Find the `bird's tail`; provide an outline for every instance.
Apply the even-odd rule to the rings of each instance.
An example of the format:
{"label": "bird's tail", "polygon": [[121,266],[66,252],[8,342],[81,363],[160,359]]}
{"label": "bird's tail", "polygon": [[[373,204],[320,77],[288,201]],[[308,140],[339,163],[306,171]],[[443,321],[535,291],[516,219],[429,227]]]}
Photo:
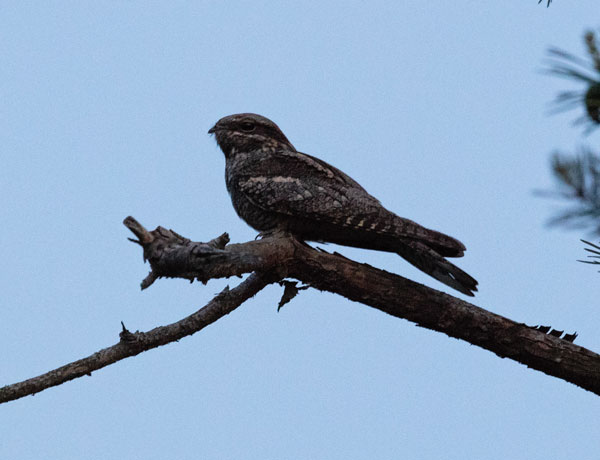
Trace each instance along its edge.
{"label": "bird's tail", "polygon": [[474,296],[474,292],[477,291],[477,281],[461,269],[449,262],[435,251],[419,241],[411,241],[406,243],[404,247],[398,251],[398,254],[414,266],[441,282],[468,296]]}

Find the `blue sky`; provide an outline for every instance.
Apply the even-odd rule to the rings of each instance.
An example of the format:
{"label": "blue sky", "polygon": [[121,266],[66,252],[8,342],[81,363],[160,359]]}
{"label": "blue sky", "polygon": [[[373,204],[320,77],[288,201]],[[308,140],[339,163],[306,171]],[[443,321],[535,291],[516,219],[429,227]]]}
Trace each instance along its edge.
{"label": "blue sky", "polygon": [[[535,197],[532,190],[553,188],[548,156],[555,148],[571,151],[582,142],[599,147],[600,133],[585,138],[570,124],[575,114],[547,117],[548,103],[559,90],[574,86],[539,73],[546,48],[554,44],[582,55],[582,31],[599,25],[597,0],[555,1],[548,10],[534,0],[505,2],[168,2],[112,1],[90,2],[4,2],[0,16],[0,136],[2,143],[0,234],[2,249],[0,335],[0,384],[14,383],[90,354],[117,341],[121,320],[132,330],[144,330],[178,320],[201,307],[232,280],[212,280],[207,286],[163,279],[142,293],[138,284],[148,271],[121,220],[131,214],[150,229],[160,224],[204,242],[227,230],[235,243],[253,239],[256,233],[236,217],[224,186],[224,157],[206,131],[222,116],[247,110],[273,118],[299,150],[321,157],[355,178],[393,212],[461,239],[469,249],[459,265],[480,281],[480,291],[473,303],[514,320],[579,332],[578,344],[599,351],[598,271],[574,260],[584,255],[579,233],[547,229],[545,222],[561,204]],[[192,337],[118,363],[86,377],[0,407],[0,458],[289,459],[475,459],[595,458],[600,447],[599,397],[467,344],[326,293],[306,290],[277,314],[280,287],[269,287],[230,315]],[[390,254],[330,246],[346,255],[446,291],[445,287]]]}

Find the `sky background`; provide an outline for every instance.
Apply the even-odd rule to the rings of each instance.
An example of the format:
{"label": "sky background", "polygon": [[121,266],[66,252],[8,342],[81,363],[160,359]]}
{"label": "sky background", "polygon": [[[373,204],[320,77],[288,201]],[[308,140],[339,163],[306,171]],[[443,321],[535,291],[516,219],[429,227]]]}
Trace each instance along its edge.
{"label": "sky background", "polygon": [[[319,157],[347,172],[395,213],[459,238],[469,249],[458,264],[481,282],[474,304],[526,324],[544,324],[580,334],[575,343],[600,352],[598,270],[575,261],[585,255],[579,239],[587,234],[546,228],[545,223],[563,204],[533,196],[534,189],[554,189],[548,161],[554,148],[572,152],[581,142],[600,147],[600,132],[586,138],[570,123],[578,114],[547,116],[548,104],[558,91],[579,86],[540,74],[546,49],[554,44],[582,56],[584,29],[600,25],[598,0],[554,1],[549,9],[535,1],[280,2],[244,1],[166,2],[132,1],[4,1],[0,9],[0,132],[2,159],[0,171],[2,264],[0,272],[0,385],[17,382],[83,357],[118,341],[121,320],[133,332],[171,323],[197,310],[234,279],[192,285],[182,280],[161,280],[142,293],[138,286],[149,270],[121,220],[131,214],[147,227],[165,226],[195,240],[207,241],[227,230],[235,243],[253,239],[256,233],[235,215],[224,184],[224,157],[207,131],[221,116],[250,110],[273,119],[298,149]],[[74,459],[500,459],[597,458],[600,447],[600,398],[579,388],[473,346],[331,294],[305,290],[277,314],[282,288],[272,285],[226,317],[192,337],[114,364],[85,378],[0,406],[0,458],[15,460],[39,458]],[[391,254],[327,246],[346,255],[462,297]]]}

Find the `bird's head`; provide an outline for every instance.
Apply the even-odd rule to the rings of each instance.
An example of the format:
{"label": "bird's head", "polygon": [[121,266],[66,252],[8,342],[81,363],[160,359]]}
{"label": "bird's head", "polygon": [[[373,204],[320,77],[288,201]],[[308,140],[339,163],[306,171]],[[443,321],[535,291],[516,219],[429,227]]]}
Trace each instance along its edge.
{"label": "bird's head", "polygon": [[295,150],[293,146],[275,123],[265,117],[257,114],[247,113],[241,113],[227,116],[219,120],[207,133],[215,135],[217,143],[227,158],[229,158],[239,152],[248,152],[260,150],[269,150],[288,149]]}

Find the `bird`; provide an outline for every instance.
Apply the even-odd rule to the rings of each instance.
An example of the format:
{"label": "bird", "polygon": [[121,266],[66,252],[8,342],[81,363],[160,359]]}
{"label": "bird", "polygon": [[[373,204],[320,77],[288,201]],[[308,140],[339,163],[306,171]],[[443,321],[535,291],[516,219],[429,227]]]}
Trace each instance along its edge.
{"label": "bird", "polygon": [[454,238],[397,215],[387,209],[352,178],[335,167],[316,157],[298,151],[274,122],[263,116],[252,113],[240,113],[221,118],[208,132],[214,136],[226,159],[225,172],[226,186],[237,215],[262,236],[278,231],[287,232],[302,241],[339,244],[352,247],[396,253],[416,267],[442,283],[468,296],[473,296],[479,282],[445,258],[463,256],[466,248],[461,242]]}

